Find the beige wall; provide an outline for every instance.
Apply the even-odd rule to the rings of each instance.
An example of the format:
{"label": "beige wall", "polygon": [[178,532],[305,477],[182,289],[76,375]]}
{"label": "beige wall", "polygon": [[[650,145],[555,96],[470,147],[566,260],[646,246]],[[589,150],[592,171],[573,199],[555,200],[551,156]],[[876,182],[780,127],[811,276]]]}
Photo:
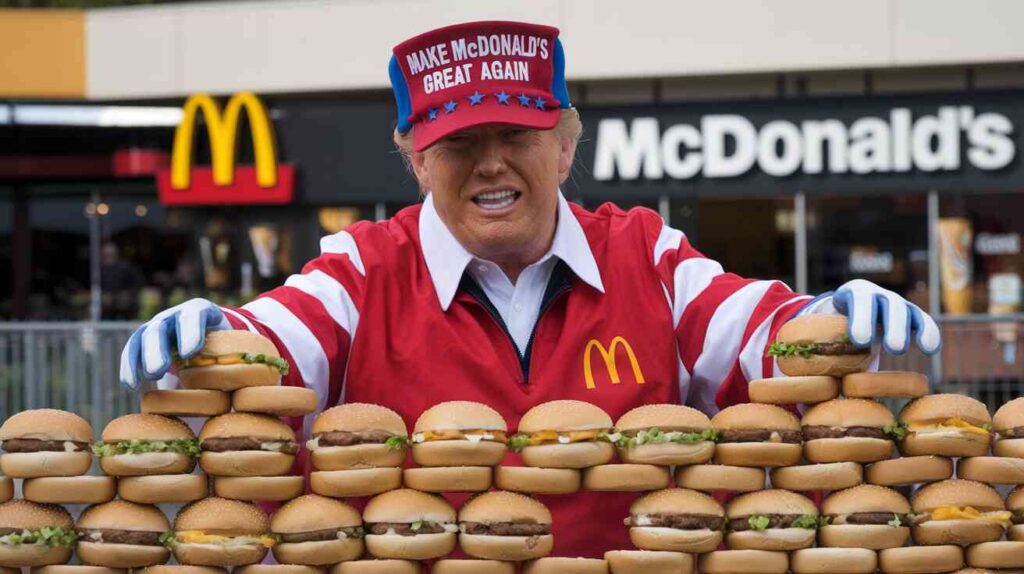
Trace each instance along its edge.
{"label": "beige wall", "polygon": [[0,10],[0,97],[13,97],[82,98],[86,92],[84,12],[76,10]]}

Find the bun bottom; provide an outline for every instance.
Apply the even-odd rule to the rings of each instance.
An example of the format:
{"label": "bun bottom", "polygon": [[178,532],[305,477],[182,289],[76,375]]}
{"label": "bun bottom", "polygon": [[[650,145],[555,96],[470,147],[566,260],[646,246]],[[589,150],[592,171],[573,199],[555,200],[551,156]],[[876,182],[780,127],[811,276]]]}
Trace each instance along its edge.
{"label": "bun bottom", "polygon": [[304,487],[304,476],[275,476],[273,477],[222,477],[214,479],[213,489],[216,496],[230,499],[248,501],[270,501],[279,502],[288,501],[302,495]]}
{"label": "bun bottom", "polygon": [[604,556],[605,560],[608,564],[611,574],[692,574],[694,565],[694,559],[692,555],[684,553],[663,551],[629,550],[607,551]]}
{"label": "bun bottom", "polygon": [[165,563],[169,557],[170,551],[160,546],[152,546],[83,542],[79,542],[77,546],[77,555],[82,562],[91,565],[125,569],[146,567]]}
{"label": "bun bottom", "polygon": [[426,560],[443,557],[450,553],[456,546],[456,535],[452,533],[439,533],[437,534],[419,534],[412,536],[390,535],[366,535],[365,540],[367,551],[374,556],[381,558],[393,558],[409,560]]}
{"label": "bun bottom", "polygon": [[1024,458],[1024,439],[998,439],[992,447],[993,455],[1000,457]]}
{"label": "bun bottom", "polygon": [[252,565],[239,567],[234,569],[232,574],[324,574],[324,568],[320,567],[295,564],[256,564]]}
{"label": "bun bottom", "polygon": [[461,534],[458,536],[459,545],[466,554],[475,558],[506,561],[520,561],[548,556],[553,548],[553,536],[549,534],[538,536],[502,536]]}
{"label": "bun bottom", "polygon": [[23,545],[0,545],[0,563],[6,567],[13,568],[33,567],[64,564],[70,559],[72,552],[71,547],[50,547],[31,544]]}
{"label": "bun bottom", "polygon": [[279,476],[288,474],[293,466],[295,456],[279,452],[261,451],[235,451],[231,452],[202,452],[199,459],[199,465],[206,474],[212,476]]}
{"label": "bun bottom", "polygon": [[577,492],[580,488],[582,480],[580,471],[573,469],[554,469],[513,466],[499,466],[494,469],[494,482],[498,489],[516,492],[538,494],[567,494]]}
{"label": "bun bottom", "polygon": [[867,525],[843,524],[841,525],[828,525],[819,529],[819,545],[826,547],[861,548],[876,550],[901,547],[905,544],[910,535],[910,527],[900,527],[894,528],[887,525]]}
{"label": "bun bottom", "polygon": [[968,433],[953,429],[946,431],[923,433],[909,432],[900,444],[900,451],[905,456],[932,455],[951,457],[970,457],[983,456],[988,453],[990,445],[990,436],[984,436],[974,433]]}
{"label": "bun bottom", "polygon": [[995,569],[1008,568],[1024,568],[1024,542],[1016,541],[998,541],[976,544],[968,547],[966,551],[966,561],[969,566],[976,568],[991,568]]}
{"label": "bun bottom", "polygon": [[339,498],[367,496],[401,488],[402,484],[402,469],[395,467],[386,467],[382,468],[359,469],[330,471],[315,471],[310,473],[310,488],[314,493],[325,496]]}
{"label": "bun bottom", "polygon": [[1018,485],[1024,483],[1024,459],[1018,458],[1009,458],[997,456],[983,456],[959,459],[956,468],[957,478],[966,479],[992,484]]}
{"label": "bun bottom", "polygon": [[141,572],[145,574],[227,574],[227,570],[221,567],[207,566],[173,565],[158,565],[145,568]]}
{"label": "bun bottom", "polygon": [[624,463],[637,464],[646,464],[662,466],[676,466],[706,463],[712,458],[715,448],[715,443],[710,441],[704,441],[693,444],[678,444],[672,443],[645,445],[629,448],[618,448],[620,458]]}
{"label": "bun bottom", "polygon": [[231,399],[228,393],[217,390],[155,390],[144,393],[141,400],[141,413],[180,416],[211,417],[226,413],[231,409]]}
{"label": "bun bottom", "polygon": [[314,469],[324,471],[362,469],[390,467],[399,467],[403,465],[406,459],[406,449],[392,449],[383,444],[375,443],[371,444],[367,443],[341,447],[319,447],[311,451],[311,459]]}
{"label": "bun bottom", "polygon": [[796,444],[761,442],[754,442],[750,443],[719,443],[716,447],[714,459],[717,464],[752,467],[771,467],[792,466],[799,463],[802,455],[802,445]]}
{"label": "bun bottom", "polygon": [[609,574],[608,565],[604,559],[571,558],[563,557],[553,557],[549,558],[542,558],[525,563],[523,567],[523,574]]}
{"label": "bun bottom", "polygon": [[487,440],[482,440],[474,443],[468,440],[438,440],[412,444],[411,451],[412,457],[415,463],[422,467],[457,466],[493,466],[499,464],[508,452],[507,447],[504,443]]}
{"label": "bun bottom", "polygon": [[764,489],[766,474],[764,468],[745,467],[714,464],[705,464],[677,468],[675,478],[678,486],[706,492],[724,491],[743,492],[750,492]]}
{"label": "bun bottom", "polygon": [[913,526],[912,535],[918,545],[944,545],[948,544],[965,545],[999,540],[1003,534],[1003,527],[999,524],[985,521],[973,520],[932,520]]}
{"label": "bun bottom", "polygon": [[814,530],[798,528],[769,528],[763,531],[750,531],[732,532],[726,535],[725,542],[730,549],[739,550],[790,551],[811,547],[814,543],[816,534]]}
{"label": "bun bottom", "polygon": [[142,476],[158,474],[172,474],[191,473],[196,465],[195,459],[187,455],[169,452],[155,452],[151,453],[127,454],[108,456],[100,458],[100,466],[105,475],[118,477],[129,476]]}
{"label": "bun bottom", "polygon": [[0,476],[0,503],[11,500],[14,496],[14,486],[13,481],[10,477]]}
{"label": "bun bottom", "polygon": [[406,560],[388,559],[363,559],[363,560],[344,562],[336,565],[329,570],[330,574],[422,574],[423,570],[422,566],[416,562]]}
{"label": "bun bottom", "polygon": [[232,406],[235,411],[244,412],[262,413],[280,417],[293,417],[302,416],[316,411],[320,402],[315,390],[309,388],[290,386],[278,386],[264,386],[248,387],[237,390],[232,395]]}
{"label": "bun bottom", "polygon": [[205,498],[209,492],[207,476],[202,474],[179,474],[175,475],[157,475],[119,478],[117,487],[119,496],[123,499],[133,502],[147,504],[176,503],[185,503]]}
{"label": "bun bottom", "polygon": [[219,566],[223,567],[248,565],[261,562],[267,554],[267,548],[260,545],[235,546],[231,547],[209,544],[177,543],[174,548],[173,552],[176,560],[183,565],[208,566]]}
{"label": "bun bottom", "polygon": [[615,449],[610,443],[594,441],[587,441],[571,444],[552,444],[524,447],[520,454],[522,461],[528,466],[547,468],[580,469],[605,464],[611,461],[615,454]]}
{"label": "bun bottom", "polygon": [[281,378],[279,371],[275,368],[264,364],[231,364],[229,365],[214,365],[203,367],[196,367],[178,370],[178,375],[181,386],[187,389],[198,389],[228,391],[234,391],[246,387],[279,385]]}
{"label": "bun bottom", "polygon": [[858,485],[863,482],[863,470],[860,464],[853,462],[837,462],[831,463],[812,464],[772,469],[770,474],[772,487],[800,492],[822,490],[837,491]]}
{"label": "bun bottom", "polygon": [[403,484],[409,488],[426,492],[438,493],[447,492],[477,492],[489,490],[492,483],[492,468],[488,466],[458,466],[454,467],[431,467],[407,468],[403,470]]}
{"label": "bun bottom", "polygon": [[898,486],[939,481],[948,479],[953,476],[954,467],[951,460],[942,456],[921,456],[898,458],[876,462],[868,466],[865,471],[865,480],[870,484],[885,486]]}
{"label": "bun bottom", "polygon": [[515,574],[516,568],[514,563],[495,560],[451,559],[442,559],[434,563],[431,570],[432,574],[477,574],[484,572],[491,574]]}
{"label": "bun bottom", "polygon": [[356,538],[349,538],[341,540],[320,541],[297,543],[280,543],[271,548],[275,559],[282,564],[288,564],[312,566],[325,566],[347,561],[356,560],[363,554],[364,546],[362,539]]}
{"label": "bun bottom", "polygon": [[789,376],[827,376],[840,378],[855,373],[863,372],[869,367],[871,360],[871,355],[869,351],[854,355],[811,355],[807,357],[802,357],[798,355],[777,358],[776,362],[781,372]]}
{"label": "bun bottom", "polygon": [[963,566],[964,562],[963,550],[959,546],[951,545],[941,546],[914,546],[882,550],[878,552],[880,570],[885,574],[937,574],[955,571]]}
{"label": "bun bottom", "polygon": [[629,529],[630,539],[634,546],[642,550],[683,552],[688,553],[704,553],[712,551],[720,546],[723,536],[721,531],[708,529],[688,530],[660,527],[633,527]]}
{"label": "bun bottom", "polygon": [[751,402],[773,404],[805,404],[822,402],[834,399],[839,395],[839,382],[836,378],[828,376],[800,376],[796,377],[784,377],[760,379],[750,381],[748,389]]}
{"label": "bun bottom", "polygon": [[626,492],[639,492],[663,489],[669,485],[669,472],[667,468],[645,464],[608,464],[588,468],[583,470],[582,482],[584,490],[599,491]]}
{"label": "bun bottom", "polygon": [[790,556],[790,568],[794,574],[870,574],[875,572],[877,568],[877,555],[874,551],[863,548],[811,548],[794,551]]}
{"label": "bun bottom", "polygon": [[[49,565],[30,569],[32,574],[127,574],[127,570],[110,568],[100,566],[78,565]],[[2,568],[3,574],[21,574],[21,570],[13,568]]]}
{"label": "bun bottom", "polygon": [[804,455],[809,462],[818,463],[849,462],[867,463],[889,459],[894,451],[894,444],[891,440],[873,438],[848,437],[844,438],[831,438],[810,440],[804,443]]}
{"label": "bun bottom", "polygon": [[47,477],[28,479],[23,482],[23,498],[33,502],[49,504],[98,504],[112,500],[116,493],[117,481],[114,477],[100,476],[75,476],[73,477]]}
{"label": "bun bottom", "polygon": [[1007,534],[1007,538],[1012,541],[1024,541],[1024,525],[1014,525],[1008,530]]}
{"label": "bun bottom", "polygon": [[748,574],[752,573],[767,574],[786,574],[789,569],[789,555],[784,552],[774,552],[758,550],[722,550],[711,552],[700,556],[698,562],[698,571],[704,574]]}
{"label": "bun bottom", "polygon": [[928,381],[925,375],[915,372],[880,371],[849,374],[843,378],[842,385],[843,395],[849,398],[916,398],[929,394]]}
{"label": "bun bottom", "polygon": [[44,452],[26,453],[6,453],[0,456],[0,469],[6,477],[27,479],[42,477],[77,476],[86,474],[91,466],[92,462],[92,456],[90,452]]}

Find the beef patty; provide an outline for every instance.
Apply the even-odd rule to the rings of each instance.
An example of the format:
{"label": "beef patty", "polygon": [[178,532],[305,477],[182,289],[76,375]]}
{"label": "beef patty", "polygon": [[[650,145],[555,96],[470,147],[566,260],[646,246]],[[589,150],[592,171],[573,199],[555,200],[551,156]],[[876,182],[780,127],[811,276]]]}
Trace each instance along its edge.
{"label": "beef patty", "polygon": [[65,443],[70,442],[75,446],[75,452],[83,452],[91,450],[91,445],[85,442],[29,439],[23,439],[17,438],[2,441],[2,449],[9,453],[55,452],[66,452]]}
{"label": "beef patty", "polygon": [[295,454],[298,450],[298,445],[293,442],[287,442],[269,439],[262,439],[251,437],[228,437],[226,438],[209,438],[202,441],[199,448],[203,451],[214,452],[248,451],[257,450],[264,450],[261,446],[265,443],[271,443],[284,442],[279,452],[286,454]]}
{"label": "beef patty", "polygon": [[[795,444],[801,444],[803,437],[801,431],[795,430],[751,429],[731,429],[727,430],[722,430],[718,443],[777,442]],[[779,437],[773,441],[773,434]]]}
{"label": "beef patty", "polygon": [[804,440],[830,439],[851,437],[862,438],[870,438],[887,440],[891,440],[881,428],[874,427],[856,426],[841,428],[820,425],[802,426]]}
{"label": "beef patty", "polygon": [[699,530],[703,529],[720,530],[724,521],[724,517],[711,515],[693,514],[654,513],[645,515],[645,524],[638,524],[638,519],[634,516],[625,519],[624,523],[628,526],[640,526],[661,527],[688,530]]}
{"label": "beef patty", "polygon": [[[796,520],[800,519],[802,515],[796,514],[768,514],[769,523],[767,528],[790,528]],[[749,523],[750,516],[740,516],[730,519],[728,525],[730,530],[735,532],[753,530]]]}
{"label": "beef patty", "polygon": [[78,529],[77,534],[80,540],[86,542],[99,542],[113,544],[118,544],[152,546],[163,546],[159,539],[163,532],[135,531],[111,529]]}
{"label": "beef patty", "polygon": [[393,529],[395,534],[403,536],[413,536],[419,534],[436,534],[446,532],[442,524],[423,522],[419,528],[414,530],[412,524],[406,523],[374,523],[365,525],[368,534],[382,535],[387,534],[388,530]]}
{"label": "beef patty", "polygon": [[343,532],[346,537],[356,537],[361,536],[361,527],[344,527],[297,533],[282,533],[278,534],[282,543],[297,543],[327,541],[332,541],[340,539],[339,532]]}
{"label": "beef patty", "polygon": [[395,435],[387,431],[379,430],[367,430],[363,431],[332,431],[316,434],[313,438],[319,438],[319,445],[323,447],[332,447],[351,446],[359,444],[381,444],[386,442],[390,438]]}
{"label": "beef patty", "polygon": [[467,534],[476,535],[513,536],[534,536],[550,534],[550,525],[546,524],[522,523],[513,523],[509,522],[495,523],[462,522],[462,531]]}

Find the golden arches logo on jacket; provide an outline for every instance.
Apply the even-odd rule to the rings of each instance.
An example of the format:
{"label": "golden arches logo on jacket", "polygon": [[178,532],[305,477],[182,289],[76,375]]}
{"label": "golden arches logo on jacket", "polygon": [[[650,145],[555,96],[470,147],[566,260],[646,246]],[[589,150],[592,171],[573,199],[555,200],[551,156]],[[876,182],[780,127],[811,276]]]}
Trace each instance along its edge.
{"label": "golden arches logo on jacket", "polygon": [[584,351],[583,364],[586,388],[595,390],[596,386],[594,379],[592,361],[592,352],[596,349],[601,357],[608,372],[612,384],[619,384],[621,381],[617,367],[616,352],[620,345],[624,350],[630,364],[636,384],[645,384],[645,379],[633,349],[626,339],[621,336],[615,336],[606,348],[598,339],[591,339],[587,344]]}
{"label": "golden arches logo on jacket", "polygon": [[[294,189],[294,165],[278,164],[277,148],[272,124],[262,103],[253,92],[240,92],[230,97],[223,111],[211,95],[203,93],[190,96],[184,104],[182,119],[175,132],[172,154],[171,168],[158,171],[157,178],[160,201],[166,205],[285,204],[292,201]],[[247,115],[253,142],[254,165],[236,165],[237,143],[240,120],[243,112]],[[195,132],[201,115],[206,125],[210,146],[211,166],[193,166]]]}

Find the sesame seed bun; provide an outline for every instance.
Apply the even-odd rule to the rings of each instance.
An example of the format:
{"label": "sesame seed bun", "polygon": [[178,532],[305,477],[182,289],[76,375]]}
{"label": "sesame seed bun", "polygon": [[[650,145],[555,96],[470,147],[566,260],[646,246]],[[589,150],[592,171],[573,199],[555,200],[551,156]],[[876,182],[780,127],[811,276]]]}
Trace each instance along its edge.
{"label": "sesame seed bun", "polygon": [[[163,533],[170,529],[170,525],[165,515],[156,506],[142,505],[120,500],[116,500],[87,508],[78,519],[77,527],[87,529],[120,530]],[[88,564],[116,568],[138,568],[165,563],[171,553],[162,546],[153,546],[134,544],[122,544],[91,541],[87,538],[81,538],[76,546],[79,559]]]}
{"label": "sesame seed bun", "polygon": [[911,528],[905,526],[894,527],[887,525],[850,524],[847,520],[847,515],[858,513],[879,512],[898,514],[910,513],[911,506],[904,496],[892,489],[874,485],[862,485],[834,493],[825,499],[822,505],[822,514],[832,517],[830,523],[819,529],[819,545],[829,547],[840,547],[863,548],[877,550],[903,546],[909,537]]}
{"label": "sesame seed bun", "polygon": [[19,439],[31,439],[51,441],[62,441],[93,442],[93,433],[91,427],[85,419],[73,413],[55,409],[36,409],[18,412],[7,419],[0,428],[0,440]]}
{"label": "sesame seed bun", "polygon": [[[634,408],[623,415],[614,425],[620,431],[635,431],[656,428],[666,432],[677,431],[703,431],[711,428],[710,419],[703,413],[687,406],[668,404],[653,404]],[[665,466],[693,464],[707,462],[713,456],[715,445],[711,440],[691,444],[681,443],[669,443],[642,445],[629,448],[619,447],[618,452],[624,463],[649,464]]]}
{"label": "sesame seed bun", "polygon": [[[475,496],[465,503],[458,513],[458,522],[542,524],[551,526],[552,518],[550,512],[544,504],[528,496],[504,491],[494,491]],[[459,545],[467,555],[477,558],[492,560],[519,561],[546,556],[553,548],[553,538],[551,534],[531,536],[491,535],[478,535],[463,533],[459,535]]]}
{"label": "sesame seed bun", "polygon": [[[717,464],[737,466],[763,467],[789,466],[799,463],[802,453],[802,445],[768,441],[761,442],[733,443],[720,442],[716,445],[714,459]],[[744,403],[728,407],[719,412],[711,419],[712,427],[718,430],[758,430],[763,429],[800,431],[800,422],[794,415],[782,408],[774,405],[751,403]]]}
{"label": "sesame seed bun", "polygon": [[[228,536],[251,535],[263,535],[269,532],[269,519],[259,507],[248,503],[216,497],[211,497],[189,504],[180,510],[174,522],[174,530],[179,532],[188,530],[211,531]],[[179,563],[190,565],[211,566],[237,566],[257,563],[263,560],[268,549],[260,544],[231,546],[179,542],[174,548],[174,555]]]}
{"label": "sesame seed bun", "polygon": [[[412,523],[418,521],[428,521],[440,523],[453,523],[457,520],[455,511],[447,501],[442,497],[408,489],[400,489],[383,493],[372,498],[363,510],[363,518],[366,523],[388,522],[393,523]],[[403,536],[396,534],[368,534],[365,538],[366,547],[369,553],[377,557],[416,560],[425,560],[445,556],[454,549],[456,542],[456,533],[445,532],[434,534],[418,534],[411,536]]]}
{"label": "sesame seed bun", "polygon": [[576,431],[610,429],[613,425],[612,420],[607,413],[595,405],[586,402],[574,400],[557,400],[540,404],[527,411],[520,420],[518,427],[518,432],[532,433],[543,431]]}
{"label": "sesame seed bun", "polygon": [[[325,530],[356,527],[362,525],[362,520],[358,511],[343,502],[313,494],[298,497],[287,503],[277,510],[271,520],[271,531],[276,534],[292,534]],[[272,550],[275,558],[281,563],[320,566],[329,565],[358,558],[363,552],[363,541],[358,538],[346,538],[334,540],[294,543],[277,543]]]}
{"label": "sesame seed bun", "polygon": [[436,404],[423,412],[415,422],[413,432],[452,430],[487,430],[507,432],[507,424],[503,417],[495,410],[489,406],[481,403],[469,401],[449,401]]}
{"label": "sesame seed bun", "polygon": [[[802,495],[784,490],[772,489],[743,494],[731,500],[726,507],[726,515],[731,519],[738,517],[753,515],[786,514],[818,515],[818,510],[813,501]],[[760,550],[794,550],[811,546],[815,542],[815,530],[799,528],[768,528],[762,531],[755,530],[730,532],[726,536],[726,543],[730,549],[739,550],[751,549]]]}
{"label": "sesame seed bun", "polygon": [[[912,508],[915,513],[928,513],[940,507],[951,506],[970,506],[981,512],[1004,510],[1004,502],[996,490],[989,486],[975,481],[954,479],[931,484],[924,487],[917,491],[912,500]],[[956,544],[963,545],[997,540],[1002,537],[1004,530],[1002,525],[990,521],[958,519],[948,520],[929,520],[917,523],[913,528],[912,534],[916,543],[925,545]]]}
{"label": "sesame seed bun", "polygon": [[[841,377],[845,375],[866,370],[871,360],[870,348],[865,348],[863,353],[848,355],[824,355],[812,354],[807,357],[798,355],[777,357],[776,362],[780,370],[788,376],[824,376]],[[847,317],[840,315],[808,315],[791,319],[781,327],[775,341],[794,344],[847,342],[848,324]]]}
{"label": "sesame seed bun", "polygon": [[[638,549],[698,553],[710,552],[718,547],[722,541],[722,531],[709,529],[681,529],[652,526],[630,526],[629,533],[632,542]],[[638,499],[630,506],[630,515],[634,518],[644,515],[659,514],[691,514],[724,517],[724,509],[714,498],[693,490],[672,488],[653,492]]]}
{"label": "sesame seed bun", "polygon": [[[258,363],[242,364],[213,365],[180,369],[178,374],[181,385],[187,389],[203,389],[229,391],[251,386],[267,386],[280,384],[281,375],[277,369],[269,365]],[[244,330],[222,330],[207,333],[204,345],[197,355],[205,357],[218,357],[245,353],[254,354],[262,354],[271,358],[280,358],[280,354],[271,340],[257,333]]]}
{"label": "sesame seed bun", "polygon": [[975,399],[964,395],[955,394],[936,394],[922,397],[913,401],[903,408],[898,418],[912,427],[902,442],[900,447],[902,454],[911,456],[928,454],[953,457],[982,456],[987,454],[991,440],[991,435],[965,431],[954,427],[948,427],[916,431],[912,428],[916,425],[936,425],[954,417],[978,427],[992,423],[986,405]]}
{"label": "sesame seed bun", "polygon": [[[802,420],[802,426],[824,426],[838,428],[846,428],[855,426],[882,429],[895,422],[895,417],[887,407],[873,400],[857,399],[835,399],[814,406],[805,413]],[[839,462],[871,462],[890,458],[894,449],[893,440],[863,437],[843,437],[806,440],[804,444],[804,455],[809,461],[818,463]]]}
{"label": "sesame seed bun", "polygon": [[[71,515],[62,507],[54,505],[42,505],[22,500],[11,500],[0,505],[0,528],[14,528],[36,530],[45,527],[60,527],[68,529],[75,528]],[[27,544],[0,545],[0,564],[10,568],[33,567],[66,563],[71,557],[73,547],[67,546],[50,547],[43,545]]]}
{"label": "sesame seed bun", "polygon": [[[196,438],[191,429],[182,421],[173,417],[151,414],[129,414],[112,420],[104,429],[101,439],[106,443],[111,444],[124,441],[139,440],[187,440]],[[160,475],[189,473],[194,469],[196,462],[194,458],[185,454],[170,452],[149,452],[136,454],[122,454],[100,457],[100,466],[107,475],[120,476]]]}

